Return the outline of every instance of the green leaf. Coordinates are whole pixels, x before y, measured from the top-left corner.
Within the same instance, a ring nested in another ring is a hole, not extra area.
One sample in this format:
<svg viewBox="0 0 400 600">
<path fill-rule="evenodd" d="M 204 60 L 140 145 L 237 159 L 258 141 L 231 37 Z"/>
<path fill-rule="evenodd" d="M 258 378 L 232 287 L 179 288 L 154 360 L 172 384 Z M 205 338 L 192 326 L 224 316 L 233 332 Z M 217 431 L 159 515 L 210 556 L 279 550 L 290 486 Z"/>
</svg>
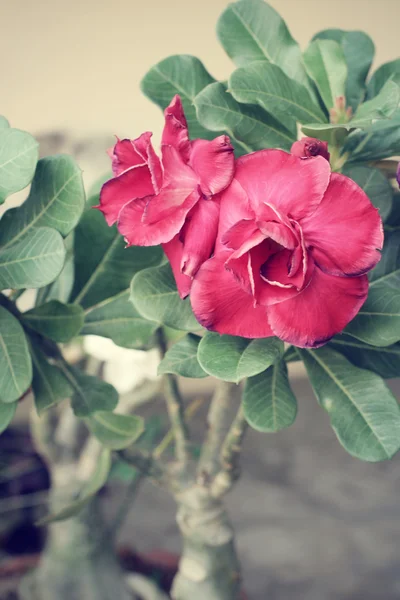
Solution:
<svg viewBox="0 0 400 600">
<path fill-rule="evenodd" d="M 0 115 L 0 130 L 6 129 L 10 127 L 8 120 L 4 117 L 4 116 Z"/>
<path fill-rule="evenodd" d="M 289 383 L 287 369 L 286 365 L 284 361 L 279 361 L 257 376 L 249 378 L 246 383 L 243 394 L 243 407 L 245 418 L 253 429 L 263 432 L 275 432 L 290 426 L 295 420 L 297 413 L 297 402 Z"/>
<path fill-rule="evenodd" d="M 17 406 L 17 402 L 10 403 L 6 403 L 0 402 L 0 434 L 3 433 L 11 422 L 15 414 Z M 1 120 L 0 123 L 1 126 Z"/>
<path fill-rule="evenodd" d="M 361 165 L 345 165 L 342 173 L 354 180 L 364 191 L 368 196 L 375 207 L 379 209 L 380 215 L 383 221 L 387 220 L 392 208 L 392 188 L 386 177 L 382 173 L 379 169 L 369 167 Z"/>
<path fill-rule="evenodd" d="M 368 35 L 361 31 L 346 31 L 338 29 L 329 29 L 320 32 L 314 36 L 313 40 L 319 39 L 324 40 L 331 40 L 335 41 L 341 45 L 347 65 L 348 73 L 345 94 L 347 106 L 351 106 L 354 112 L 364 97 L 366 87 L 365 82 L 374 57 L 375 51 L 374 43 Z"/>
<path fill-rule="evenodd" d="M 39 416 L 43 414 L 47 409 L 70 397 L 73 391 L 71 386 L 59 368 L 49 363 L 46 356 L 35 343 L 31 341 L 31 353 L 33 369 L 32 389 L 33 391 L 36 410 Z"/>
<path fill-rule="evenodd" d="M 55 229 L 65 237 L 75 226 L 81 217 L 85 204 L 85 195 L 82 178 L 82 173 L 72 157 L 65 155 L 42 158 L 38 163 L 28 198 L 21 206 L 7 211 L 0 222 L 0 245 L 7 247 L 26 236 L 33 228 L 45 226 Z"/>
<path fill-rule="evenodd" d="M 290 150 L 292 144 L 297 138 L 296 132 L 289 132 L 269 114 L 262 109 L 254 106 L 239 104 L 227 91 L 225 86 L 220 83 L 212 83 L 205 88 L 196 96 L 194 103 L 197 110 L 197 117 L 200 123 L 209 130 L 217 132 L 223 130 L 247 152 L 269 148 L 281 148 L 285 150 Z"/>
<path fill-rule="evenodd" d="M 53 229 L 43 227 L 31 230 L 20 240 L 11 246 L 4 249 L 0 247 L 0 289 L 41 288 L 55 279 L 61 271 L 64 263 L 65 249 L 61 235 Z"/>
<path fill-rule="evenodd" d="M 0 128 L 0 205 L 10 195 L 25 188 L 31 181 L 34 174 L 38 156 L 38 144 L 34 138 L 29 134 L 23 131 L 14 128 L 4 127 L 5 121 L 4 119 Z"/>
<path fill-rule="evenodd" d="M 380 160 L 400 154 L 400 111 L 398 108 L 390 119 L 377 121 L 365 131 L 355 131 L 350 134 L 342 151 L 351 154 L 349 161 L 355 162 Z"/>
<path fill-rule="evenodd" d="M 144 423 L 141 417 L 133 415 L 124 415 L 107 412 L 97 412 L 84 420 L 93 435 L 104 445 L 108 448 L 117 450 L 125 448 L 131 445 L 140 437 L 144 430 Z"/>
<path fill-rule="evenodd" d="M 86 417 L 98 411 L 111 411 L 118 405 L 118 394 L 115 388 L 110 384 L 102 380 L 97 377 L 85 374 L 80 369 L 70 366 L 67 368 L 63 369 L 63 373 L 67 379 L 73 390 L 71 401 L 71 405 L 74 412 L 77 417 Z"/>
<path fill-rule="evenodd" d="M 373 74 L 367 86 L 367 97 L 372 98 L 376 96 L 381 90 L 387 81 L 391 80 L 400 85 L 400 59 L 395 59 L 395 60 L 382 64 Z"/>
<path fill-rule="evenodd" d="M 203 128 L 197 121 L 195 108 L 193 104 L 195 98 L 200 91 L 215 80 L 207 71 L 199 59 L 189 55 L 174 55 L 163 60 L 150 69 L 141 82 L 141 89 L 145 95 L 162 109 L 167 108 L 175 94 L 180 94 L 188 124 L 190 136 L 196 138 L 212 139 L 216 136 Z"/>
<path fill-rule="evenodd" d="M 24 313 L 22 317 L 22 322 L 29 327 L 40 334 L 57 342 L 64 343 L 69 341 L 74 337 L 78 335 L 83 325 L 84 319 L 84 310 L 79 306 L 68 304 L 64 304 L 56 300 L 52 300 L 48 302 L 30 310 Z"/>
<path fill-rule="evenodd" d="M 74 283 L 75 274 L 74 257 L 73 249 L 74 241 L 74 232 L 70 233 L 65 240 L 66 256 L 63 268 L 56 280 L 50 284 L 47 288 L 43 288 L 39 292 L 45 291 L 42 300 L 39 293 L 37 298 L 36 305 L 40 304 L 46 300 L 57 300 L 64 303 L 67 303 L 71 294 Z"/>
<path fill-rule="evenodd" d="M 118 232 L 116 226 L 108 227 L 103 215 L 97 210 L 89 209 L 83 216 L 75 231 L 74 240 L 75 272 L 75 280 L 71 298 L 74 303 L 80 304 L 85 308 L 91 307 L 108 298 L 114 296 L 129 287 L 133 275 L 142 269 L 159 263 L 162 256 L 162 251 L 160 247 L 134 247 L 126 248 L 123 238 Z"/>
<path fill-rule="evenodd" d="M 100 490 L 106 483 L 111 469 L 112 461 L 110 449 L 103 448 L 96 464 L 96 467 L 89 480 L 88 480 L 79 494 L 77 499 L 59 511 L 49 515 L 40 521 L 38 525 L 43 525 L 67 519 L 79 513 L 87 504 Z"/>
<path fill-rule="evenodd" d="M 400 343 L 385 347 L 377 347 L 366 344 L 346 334 L 342 334 L 332 339 L 329 345 L 342 354 L 351 362 L 360 368 L 372 371 L 384 378 L 391 378 L 400 377 Z"/>
<path fill-rule="evenodd" d="M 306 88 L 301 84 L 290 78 L 278 67 L 269 63 L 258 62 L 248 66 L 237 69 L 231 76 L 229 83 L 229 90 L 237 101 L 249 104 L 258 104 L 284 124 L 287 119 L 288 115 L 301 123 L 316 122 L 324 123 L 326 119 L 320 108 L 315 104 Z"/>
<path fill-rule="evenodd" d="M 87 310 L 85 314 L 85 320 L 81 334 L 96 335 L 112 339 L 117 345 L 127 348 L 141 348 L 147 345 L 150 339 L 158 327 L 158 323 L 153 322 L 142 318 L 129 299 L 130 294 L 130 290 L 128 289 L 110 298 Z"/>
<path fill-rule="evenodd" d="M 238 383 L 244 378 L 253 376 L 264 371 L 283 355 L 284 348 L 283 343 L 276 338 L 256 339 L 252 340 L 234 336 L 220 335 L 209 331 L 201 340 L 198 350 L 198 359 L 201 366 L 208 374 L 223 380 Z"/>
<path fill-rule="evenodd" d="M 298 43 L 294 40 L 281 16 L 268 4 L 261 0 L 242 0 L 230 4 L 222 14 L 217 25 L 217 31 L 219 39 L 226 52 L 239 67 L 246 66 L 255 61 L 267 61 L 276 65 L 282 69 L 287 76 L 306 86 L 309 84 L 302 60 L 302 55 Z"/>
<path fill-rule="evenodd" d="M 30 385 L 32 380 L 32 366 L 29 354 L 27 342 L 23 329 L 18 320 L 9 312 L 4 307 L 0 306 L 0 402 L 9 403 L 14 402 L 20 398 Z"/>
<path fill-rule="evenodd" d="M 338 97 L 345 96 L 345 84 L 348 72 L 344 54 L 342 47 L 337 42 L 330 40 L 322 40 L 318 39 L 311 42 L 308 47 L 303 56 L 306 69 L 308 74 L 315 83 L 319 91 L 325 105 L 328 110 L 334 107 Z"/>
<path fill-rule="evenodd" d="M 175 282 L 170 265 L 168 263 L 161 266 L 143 270 L 135 275 L 132 281 L 130 298 L 138 312 L 145 318 L 170 327 L 186 331 L 199 330 L 201 327 L 196 320 L 192 311 L 189 298 L 181 300 L 177 291 Z"/>
<path fill-rule="evenodd" d="M 310 380 L 319 403 L 328 412 L 332 426 L 340 442 L 349 453 L 363 460 L 374 462 L 390 458 L 400 449 L 400 410 L 396 400 L 381 378 L 375 374 L 352 365 L 346 358 L 329 348 L 325 347 L 317 350 L 299 350 L 307 370 Z"/>
<path fill-rule="evenodd" d="M 188 334 L 172 346 L 166 353 L 158 368 L 158 374 L 171 373 L 185 377 L 194 378 L 203 378 L 208 376 L 199 363 L 197 354 L 199 343 L 201 338 L 192 334 Z"/>
</svg>

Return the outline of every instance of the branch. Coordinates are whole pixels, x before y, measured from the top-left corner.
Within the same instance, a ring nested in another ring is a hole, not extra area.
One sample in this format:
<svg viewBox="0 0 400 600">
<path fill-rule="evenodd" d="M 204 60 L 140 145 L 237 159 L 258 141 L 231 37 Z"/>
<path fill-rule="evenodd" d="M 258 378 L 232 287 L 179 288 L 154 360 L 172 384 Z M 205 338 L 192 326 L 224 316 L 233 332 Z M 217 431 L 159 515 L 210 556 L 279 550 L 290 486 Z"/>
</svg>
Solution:
<svg viewBox="0 0 400 600">
<path fill-rule="evenodd" d="M 168 413 L 175 439 L 175 453 L 177 461 L 182 467 L 186 466 L 190 458 L 189 449 L 189 434 L 185 418 L 183 398 L 180 393 L 176 377 L 171 374 L 165 374 L 163 377 L 164 394 Z M 167 346 L 164 333 L 160 327 L 156 335 L 162 359 L 167 351 Z"/>
<path fill-rule="evenodd" d="M 240 461 L 243 439 L 248 428 L 248 424 L 244 416 L 242 405 L 240 405 L 236 416 L 222 446 L 220 457 L 222 468 L 215 478 L 212 487 L 212 495 L 216 497 L 221 497 L 232 488 L 234 484 L 240 476 Z"/>
<path fill-rule="evenodd" d="M 232 399 L 232 391 L 237 385 L 223 381 L 218 381 L 216 387 L 214 395 L 211 402 L 207 418 L 208 429 L 206 438 L 202 446 L 198 467 L 197 476 L 199 481 L 205 483 L 220 469 L 219 455 L 226 432 L 226 419 Z"/>
<path fill-rule="evenodd" d="M 169 487 L 168 482 L 168 474 L 166 469 L 156 460 L 155 460 L 151 454 L 135 447 L 130 447 L 129 449 L 118 451 L 118 454 L 122 460 L 138 469 L 142 475 L 146 476 L 153 480 L 153 482 L 163 487 Z"/>
</svg>

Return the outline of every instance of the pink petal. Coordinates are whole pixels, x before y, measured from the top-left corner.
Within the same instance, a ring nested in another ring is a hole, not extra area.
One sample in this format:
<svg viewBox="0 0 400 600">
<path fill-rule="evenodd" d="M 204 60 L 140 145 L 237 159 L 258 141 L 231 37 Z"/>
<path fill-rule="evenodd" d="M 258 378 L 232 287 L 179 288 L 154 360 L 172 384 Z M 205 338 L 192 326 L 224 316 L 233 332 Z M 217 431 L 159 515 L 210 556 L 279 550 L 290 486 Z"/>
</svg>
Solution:
<svg viewBox="0 0 400 600">
<path fill-rule="evenodd" d="M 221 333 L 251 338 L 269 337 L 273 335 L 267 321 L 265 307 L 253 307 L 253 300 L 252 296 L 243 291 L 231 273 L 225 270 L 224 265 L 229 252 L 220 252 L 202 265 L 193 282 L 190 296 L 193 310 L 199 323 L 208 329 Z"/>
<path fill-rule="evenodd" d="M 100 194 L 100 204 L 97 208 L 104 214 L 107 224 L 111 225 L 117 221 L 120 212 L 123 207 L 132 200 L 150 196 L 155 193 L 152 181 L 151 174 L 147 165 L 141 165 L 129 169 L 117 177 L 110 180 L 103 185 Z"/>
<path fill-rule="evenodd" d="M 255 219 L 242 219 L 235 224 L 222 234 L 221 240 L 222 244 L 227 247 L 232 249 L 237 250 L 251 237 L 255 234 L 259 232 L 259 229 L 254 220 Z"/>
<path fill-rule="evenodd" d="M 174 147 L 181 155 L 185 163 L 189 160 L 191 148 L 191 145 L 188 134 L 188 127 L 181 100 L 179 95 L 175 95 L 169 106 L 164 110 L 165 124 L 162 136 L 162 145 L 169 145 Z"/>
<path fill-rule="evenodd" d="M 282 246 L 289 249 L 294 249 L 299 243 L 295 232 L 294 232 L 292 227 L 289 227 L 283 223 L 259 221 L 257 224 L 260 230 L 266 238 L 270 238 Z"/>
<path fill-rule="evenodd" d="M 117 143 L 107 151 L 112 161 L 112 170 L 114 175 L 117 176 L 133 166 L 142 165 L 146 162 L 143 158 L 143 156 L 136 151 L 131 140 L 127 139 L 120 140 L 118 139 Z"/>
<path fill-rule="evenodd" d="M 152 179 L 154 188 L 157 194 L 161 187 L 163 178 L 163 173 L 160 160 L 155 152 L 151 142 L 152 133 L 148 132 L 143 134 L 138 138 L 132 141 L 132 144 L 138 154 L 143 157 L 144 162 L 148 164 Z"/>
<path fill-rule="evenodd" d="M 220 206 L 219 199 L 207 200 L 201 198 L 188 215 L 180 237 L 183 241 L 184 246 L 181 265 L 182 272 L 191 277 L 195 275 L 201 265 L 205 260 L 209 259 L 214 249 L 218 228 L 219 212 Z"/>
<path fill-rule="evenodd" d="M 152 246 L 171 241 L 174 236 L 179 233 L 185 221 L 187 214 L 199 199 L 198 191 L 194 191 L 185 198 L 185 190 L 181 190 L 179 198 L 177 200 L 177 191 L 173 189 L 162 189 L 158 195 L 140 200 L 134 200 L 128 204 L 121 210 L 118 220 L 118 230 L 124 237 L 128 245 Z M 158 220 L 150 223 L 145 218 L 149 207 L 153 201 L 157 202 L 161 206 L 165 205 L 169 206 L 179 199 L 179 205 Z"/>
<path fill-rule="evenodd" d="M 368 290 L 368 280 L 366 276 L 350 278 L 344 277 L 337 277 L 326 274 L 316 267 L 309 285 L 301 292 L 293 298 L 267 308 L 269 324 L 276 335 L 284 341 L 299 347 L 317 347 L 324 344 L 335 335 L 343 330 L 346 326 L 356 315 L 367 298 Z"/>
<path fill-rule="evenodd" d="M 185 298 L 189 294 L 192 283 L 192 278 L 186 275 L 181 272 L 181 266 L 183 250 L 183 245 L 177 234 L 171 241 L 162 245 L 163 249 L 169 260 L 172 269 L 179 294 L 181 298 Z"/>
<path fill-rule="evenodd" d="M 227 187 L 233 178 L 235 161 L 233 148 L 230 142 L 229 136 L 222 135 L 210 141 L 199 139 L 195 140 L 192 144 L 190 159 L 190 164 L 199 177 L 201 190 L 206 197 L 219 193 Z"/>
<path fill-rule="evenodd" d="M 314 214 L 301 222 L 306 244 L 313 247 L 312 254 L 318 266 L 327 273 L 334 275 L 359 275 L 366 272 L 375 266 L 380 259 L 380 253 L 383 243 L 383 234 L 382 225 L 378 210 L 372 205 L 368 197 L 360 187 L 349 178 L 337 173 L 333 173 L 330 184 L 321 203 Z"/>
<path fill-rule="evenodd" d="M 221 196 L 220 219 L 217 240 L 217 249 L 223 249 L 226 240 L 224 234 L 242 220 L 250 220 L 255 221 L 255 214 L 250 207 L 247 195 L 239 183 L 234 178 L 228 188 L 223 192 Z"/>
<path fill-rule="evenodd" d="M 253 210 L 259 215 L 265 203 L 275 207 L 285 215 L 297 220 L 313 213 L 320 202 L 328 185 L 330 176 L 330 165 L 321 155 L 311 160 L 304 160 L 280 150 L 263 150 L 240 157 L 236 163 L 235 177 L 246 192 Z"/>
</svg>

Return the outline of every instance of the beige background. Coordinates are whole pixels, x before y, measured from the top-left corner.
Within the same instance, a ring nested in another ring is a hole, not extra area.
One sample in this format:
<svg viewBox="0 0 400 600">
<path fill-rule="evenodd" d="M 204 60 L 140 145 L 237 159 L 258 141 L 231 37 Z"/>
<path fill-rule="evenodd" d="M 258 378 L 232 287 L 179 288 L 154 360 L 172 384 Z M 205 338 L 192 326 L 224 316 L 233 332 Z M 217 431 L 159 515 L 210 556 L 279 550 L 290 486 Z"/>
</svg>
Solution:
<svg viewBox="0 0 400 600">
<path fill-rule="evenodd" d="M 215 24 L 219 15 L 229 2 L 224 0 L 0 0 L 0 65 L 0 112 L 7 116 L 14 126 L 36 133 L 56 129 L 71 131 L 75 138 L 112 133 L 134 137 L 145 129 L 152 128 L 156 131 L 161 127 L 161 117 L 157 108 L 141 95 L 138 82 L 150 66 L 171 53 L 186 53 L 198 55 L 216 78 L 226 78 L 233 67 L 216 39 Z M 314 32 L 327 27 L 364 30 L 372 36 L 377 48 L 375 65 L 400 55 L 400 0 L 269 0 L 286 20 L 293 35 L 304 48 Z"/>
</svg>

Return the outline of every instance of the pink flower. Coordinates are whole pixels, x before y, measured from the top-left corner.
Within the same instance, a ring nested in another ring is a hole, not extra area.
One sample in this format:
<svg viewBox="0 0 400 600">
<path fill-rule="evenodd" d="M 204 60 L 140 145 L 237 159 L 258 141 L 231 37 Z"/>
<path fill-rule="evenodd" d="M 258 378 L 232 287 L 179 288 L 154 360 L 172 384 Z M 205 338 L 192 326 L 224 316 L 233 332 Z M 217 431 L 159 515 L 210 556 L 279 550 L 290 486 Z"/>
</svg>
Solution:
<svg viewBox="0 0 400 600">
<path fill-rule="evenodd" d="M 128 245 L 149 246 L 162 244 L 171 264 L 181 297 L 185 297 L 189 292 L 193 277 L 203 262 L 210 257 L 213 251 L 218 227 L 220 192 L 228 186 L 232 179 L 234 171 L 234 160 L 233 149 L 227 136 L 222 135 L 211 141 L 199 139 L 189 141 L 187 124 L 180 97 L 176 95 L 165 111 L 165 122 L 161 147 L 161 161 L 156 154 L 151 143 L 151 133 L 145 133 L 135 140 L 118 140 L 111 153 L 114 177 L 104 185 L 101 191 L 99 208 L 103 213 L 109 226 L 117 222 L 119 231 L 125 238 Z"/>
<path fill-rule="evenodd" d="M 199 322 L 207 328 L 221 333 L 253 338 L 273 336 L 300 347 L 318 347 L 342 330 L 355 316 L 367 297 L 368 280 L 365 274 L 379 262 L 383 238 L 382 224 L 378 212 L 358 185 L 343 175 L 330 172 L 329 163 L 320 156 L 304 160 L 280 150 L 264 150 L 242 157 L 237 161 L 235 177 L 229 188 L 222 194 L 219 227 L 215 255 L 203 264 L 196 276 L 191 291 L 192 307 Z"/>
<path fill-rule="evenodd" d="M 307 158 L 314 157 L 319 155 L 326 159 L 329 163 L 330 158 L 330 154 L 328 151 L 328 143 L 315 138 L 307 137 L 303 137 L 302 139 L 294 143 L 291 148 L 291 154 L 298 157 L 303 158 Z"/>
</svg>

